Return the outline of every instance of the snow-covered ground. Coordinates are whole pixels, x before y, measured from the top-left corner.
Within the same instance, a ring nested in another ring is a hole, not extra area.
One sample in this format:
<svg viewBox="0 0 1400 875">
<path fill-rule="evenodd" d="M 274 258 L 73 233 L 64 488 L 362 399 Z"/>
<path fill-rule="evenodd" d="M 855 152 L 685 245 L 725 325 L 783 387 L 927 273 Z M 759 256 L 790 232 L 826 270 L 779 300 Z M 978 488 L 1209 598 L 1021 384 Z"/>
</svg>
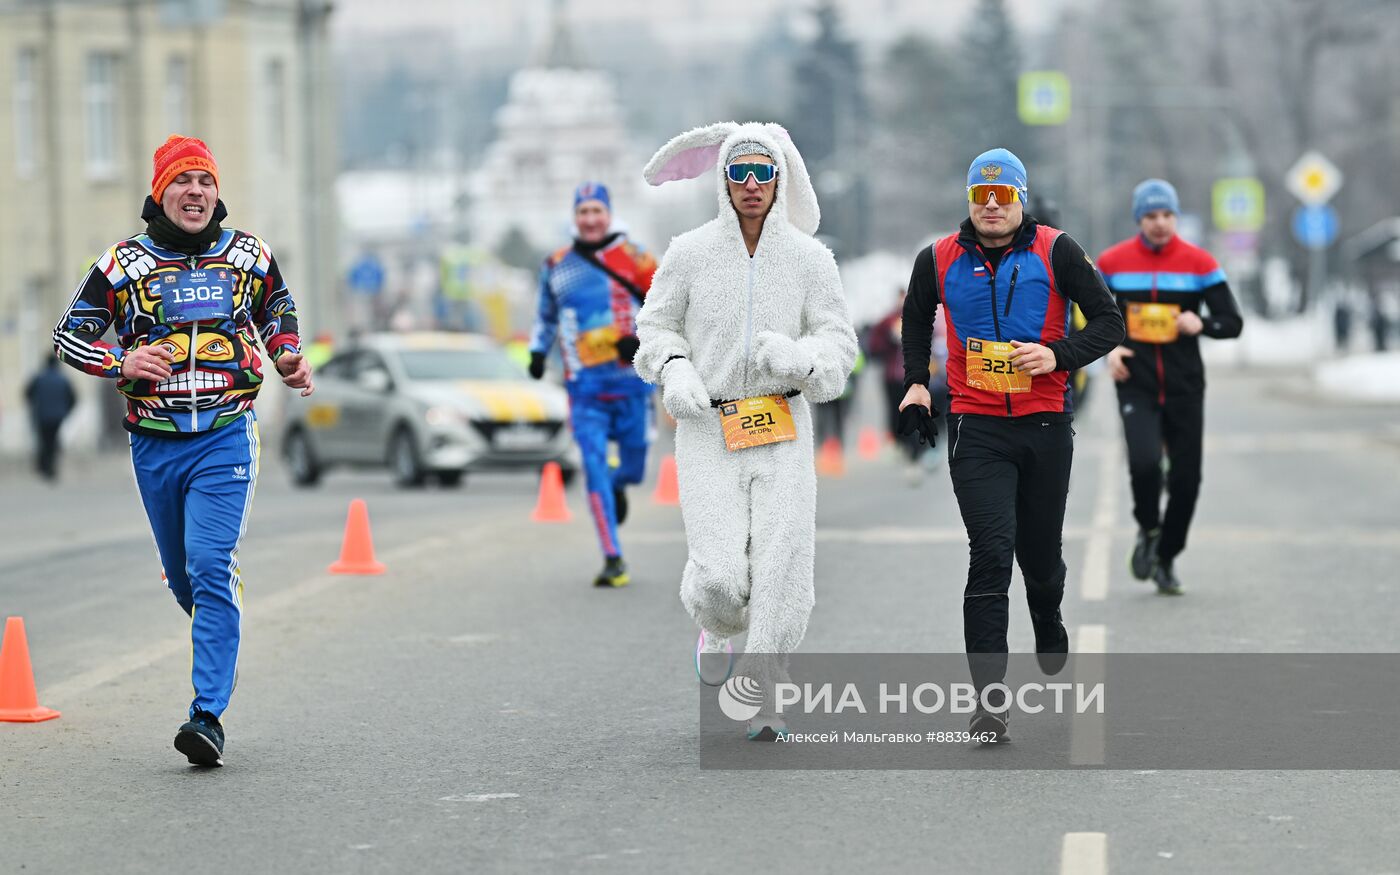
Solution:
<svg viewBox="0 0 1400 875">
<path fill-rule="evenodd" d="M 1303 368 L 1310 374 L 1314 388 L 1331 398 L 1380 403 L 1400 403 L 1400 352 L 1359 351 L 1342 355 L 1336 350 L 1332 334 L 1330 311 L 1320 309 L 1315 312 L 1285 319 L 1266 320 L 1257 316 L 1246 316 L 1245 330 L 1239 339 L 1228 341 L 1204 340 L 1201 345 L 1207 366 L 1242 366 L 1252 368 Z M 1359 343 L 1368 342 L 1364 332 L 1356 332 Z"/>
<path fill-rule="evenodd" d="M 1400 351 L 1347 356 L 1323 362 L 1316 367 L 1314 377 L 1317 386 L 1331 396 L 1340 396 L 1353 399 L 1393 404 L 1400 403 Z"/>
</svg>

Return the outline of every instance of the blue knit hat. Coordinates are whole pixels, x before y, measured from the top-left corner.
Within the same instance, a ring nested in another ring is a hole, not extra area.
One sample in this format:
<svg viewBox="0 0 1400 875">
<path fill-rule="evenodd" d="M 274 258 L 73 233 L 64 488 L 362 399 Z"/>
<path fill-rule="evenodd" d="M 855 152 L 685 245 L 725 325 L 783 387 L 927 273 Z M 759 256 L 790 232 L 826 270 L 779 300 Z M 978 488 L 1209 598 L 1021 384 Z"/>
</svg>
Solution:
<svg viewBox="0 0 1400 875">
<path fill-rule="evenodd" d="M 1173 186 L 1165 180 L 1153 178 L 1139 183 L 1133 191 L 1132 202 L 1134 221 L 1139 222 L 1146 213 L 1156 210 L 1166 210 L 1179 215 L 1179 201 L 1177 193 Z"/>
<path fill-rule="evenodd" d="M 595 200 L 602 203 L 611 212 L 610 196 L 607 187 L 599 182 L 587 181 L 580 184 L 574 192 L 573 205 L 576 210 L 583 201 Z"/>
<path fill-rule="evenodd" d="M 995 148 L 980 154 L 972 163 L 968 171 L 967 186 L 991 183 L 1012 185 L 1019 189 L 1021 200 L 1025 201 L 1028 189 L 1027 175 L 1024 165 L 1018 157 L 1005 148 Z"/>
</svg>

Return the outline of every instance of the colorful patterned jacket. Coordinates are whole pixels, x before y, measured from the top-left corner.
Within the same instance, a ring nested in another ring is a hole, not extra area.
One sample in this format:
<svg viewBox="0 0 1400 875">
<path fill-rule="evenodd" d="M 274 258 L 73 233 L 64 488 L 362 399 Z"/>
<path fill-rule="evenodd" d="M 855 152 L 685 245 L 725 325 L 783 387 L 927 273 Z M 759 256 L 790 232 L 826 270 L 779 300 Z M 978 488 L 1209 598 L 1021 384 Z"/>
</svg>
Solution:
<svg viewBox="0 0 1400 875">
<path fill-rule="evenodd" d="M 251 407 L 264 379 L 254 330 L 274 359 L 300 348 L 295 305 L 269 248 L 258 236 L 227 228 L 203 255 L 191 256 L 163 249 L 144 233 L 118 243 L 106 251 L 91 268 L 52 334 L 60 359 L 88 374 L 117 379 L 117 389 L 126 396 L 128 411 L 124 426 L 133 433 L 175 436 L 206 432 L 227 425 Z M 162 299 L 162 290 L 178 287 L 205 289 L 220 285 L 231 292 L 230 317 L 167 324 L 166 309 L 177 305 Z M 161 381 L 124 379 L 119 370 L 128 351 L 147 345 L 163 345 L 173 356 L 171 377 Z M 115 327 L 117 346 L 101 340 L 108 327 Z"/>
<path fill-rule="evenodd" d="M 545 261 L 540 274 L 538 311 L 530 342 L 531 353 L 547 353 L 558 339 L 565 370 L 566 386 L 572 394 L 648 394 L 652 388 L 638 377 L 632 365 L 621 358 L 615 344 L 619 338 L 636 334 L 635 316 L 641 305 L 632 292 L 585 256 L 577 245 L 558 250 Z M 636 287 L 644 295 L 649 290 L 657 264 L 651 255 L 618 234 L 594 251 L 591 256 Z"/>
</svg>

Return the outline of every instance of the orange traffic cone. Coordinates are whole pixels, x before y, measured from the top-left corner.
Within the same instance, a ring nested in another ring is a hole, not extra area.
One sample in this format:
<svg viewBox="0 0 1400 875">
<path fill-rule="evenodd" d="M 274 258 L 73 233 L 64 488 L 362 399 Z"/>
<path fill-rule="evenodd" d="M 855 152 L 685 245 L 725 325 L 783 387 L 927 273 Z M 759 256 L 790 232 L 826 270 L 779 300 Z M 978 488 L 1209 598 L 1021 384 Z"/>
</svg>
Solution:
<svg viewBox="0 0 1400 875">
<path fill-rule="evenodd" d="M 361 499 L 355 499 L 350 503 L 340 558 L 328 568 L 329 572 L 333 574 L 375 575 L 385 572 L 385 566 L 375 558 L 366 503 Z"/>
<path fill-rule="evenodd" d="M 653 502 L 660 505 L 678 506 L 679 502 L 678 478 L 676 462 L 674 455 L 667 455 L 661 460 L 656 488 L 653 494 Z"/>
<path fill-rule="evenodd" d="M 557 462 L 547 462 L 543 468 L 537 505 L 531 516 L 533 522 L 570 522 L 572 516 L 567 506 L 561 468 Z"/>
<path fill-rule="evenodd" d="M 60 717 L 60 712 L 38 705 L 36 689 L 23 621 L 19 616 L 7 617 L 3 640 L 0 644 L 0 722 L 40 722 Z"/>
<path fill-rule="evenodd" d="M 861 430 L 858 443 L 858 451 L 861 458 L 867 460 L 873 460 L 878 458 L 882 447 L 881 437 L 873 427 L 867 426 Z"/>
<path fill-rule="evenodd" d="M 817 461 L 817 472 L 823 476 L 837 478 L 844 476 L 845 471 L 843 451 L 839 439 L 829 436 L 823 444 L 819 453 Z"/>
</svg>

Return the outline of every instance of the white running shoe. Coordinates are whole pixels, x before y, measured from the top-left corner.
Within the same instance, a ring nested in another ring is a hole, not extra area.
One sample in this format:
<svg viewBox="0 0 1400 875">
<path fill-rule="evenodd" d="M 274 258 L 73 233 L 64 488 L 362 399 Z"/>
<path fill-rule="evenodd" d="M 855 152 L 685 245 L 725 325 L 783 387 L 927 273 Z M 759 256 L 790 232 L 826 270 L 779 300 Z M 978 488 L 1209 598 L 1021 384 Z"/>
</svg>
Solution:
<svg viewBox="0 0 1400 875">
<path fill-rule="evenodd" d="M 732 671 L 734 661 L 733 648 L 729 639 L 713 633 L 707 633 L 702 629 L 697 643 L 695 655 L 695 664 L 697 675 L 703 684 L 714 686 L 722 686 L 728 679 Z"/>
</svg>

